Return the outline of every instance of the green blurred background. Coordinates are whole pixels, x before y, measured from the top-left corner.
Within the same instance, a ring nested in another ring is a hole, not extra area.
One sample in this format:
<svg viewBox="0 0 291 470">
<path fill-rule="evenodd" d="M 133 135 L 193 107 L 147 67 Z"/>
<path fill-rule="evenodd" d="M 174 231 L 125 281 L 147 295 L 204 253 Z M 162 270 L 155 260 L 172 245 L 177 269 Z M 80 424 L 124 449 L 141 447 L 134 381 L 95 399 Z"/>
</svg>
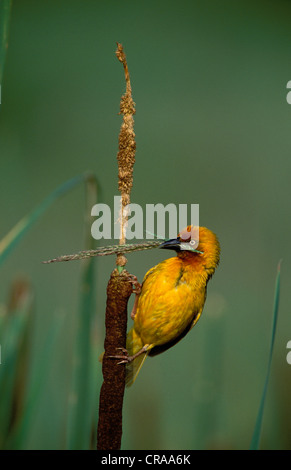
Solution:
<svg viewBox="0 0 291 470">
<path fill-rule="evenodd" d="M 261 447 L 267 449 L 291 449 L 291 366 L 286 362 L 287 343 L 291 338 L 291 321 L 288 289 L 291 283 L 290 240 L 291 107 L 286 100 L 286 84 L 291 78 L 291 3 L 285 0 L 267 1 L 149 1 L 13 0 L 8 47 L 1 93 L 0 128 L 0 240 L 22 218 L 63 182 L 88 170 L 95 173 L 102 188 L 102 201 L 112 207 L 114 195 L 118 195 L 116 158 L 121 118 L 118 114 L 120 97 L 125 88 L 123 71 L 115 56 L 116 40 L 123 44 L 128 60 L 136 109 L 135 124 L 137 148 L 132 201 L 144 207 L 148 203 L 200 203 L 200 223 L 217 232 L 222 248 L 221 264 L 209 286 L 204 314 L 198 324 L 184 340 L 164 354 L 147 360 L 134 386 L 125 393 L 123 449 L 244 449 L 249 447 L 259 405 L 267 366 L 272 323 L 274 288 L 278 261 L 282 258 L 281 295 L 276 340 L 263 424 Z M 29 331 L 31 348 L 27 377 L 38 373 L 38 359 L 42 354 L 52 323 L 59 317 L 64 318 L 58 340 L 42 367 L 40 390 L 30 415 L 29 424 L 19 447 L 27 449 L 64 449 L 67 445 L 68 401 L 72 400 L 71 387 L 72 356 L 76 339 L 76 317 L 79 306 L 81 261 L 44 266 L 41 261 L 63 254 L 74 253 L 84 248 L 84 188 L 80 185 L 55 204 L 37 223 L 7 259 L 0 272 L 0 313 L 5 314 L 11 286 L 16 279 L 26 279 L 33 291 L 33 325 Z M 96 275 L 96 306 L 94 328 L 92 384 L 96 412 L 102 375 L 97 356 L 103 351 L 106 286 L 115 262 L 113 256 L 94 260 Z M 146 271 L 171 253 L 152 250 L 129 254 L 127 268 L 141 280 Z M 1 370 L 6 366 L 3 352 Z"/>
</svg>

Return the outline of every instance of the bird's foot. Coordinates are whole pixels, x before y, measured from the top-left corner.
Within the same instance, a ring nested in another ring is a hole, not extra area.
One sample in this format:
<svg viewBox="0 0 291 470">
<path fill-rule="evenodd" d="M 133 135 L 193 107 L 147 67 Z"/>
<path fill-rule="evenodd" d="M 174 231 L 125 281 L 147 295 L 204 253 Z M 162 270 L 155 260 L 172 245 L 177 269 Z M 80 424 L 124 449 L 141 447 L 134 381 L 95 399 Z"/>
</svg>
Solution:
<svg viewBox="0 0 291 470">
<path fill-rule="evenodd" d="M 131 282 L 133 289 L 133 293 L 137 295 L 139 295 L 141 291 L 141 285 L 138 281 L 136 276 L 131 274 L 130 276 L 129 274 L 129 282 Z"/>
<path fill-rule="evenodd" d="M 120 364 L 126 364 L 132 362 L 134 359 L 142 354 L 146 353 L 153 345 L 145 344 L 138 352 L 131 356 L 128 355 L 128 353 L 127 349 L 123 348 L 116 348 L 122 351 L 123 355 L 116 355 L 108 356 L 109 358 L 116 359 L 121 359 L 121 361 L 117 363 Z"/>
<path fill-rule="evenodd" d="M 131 314 L 131 318 L 134 320 L 137 308 L 139 296 L 141 292 L 141 285 L 138 281 L 136 276 L 132 275 L 130 275 L 129 280 L 132 284 L 133 290 L 132 292 L 136 295 L 133 307 Z"/>
<path fill-rule="evenodd" d="M 108 356 L 109 358 L 116 359 L 121 359 L 121 361 L 116 364 L 126 364 L 132 361 L 135 357 L 136 356 L 129 356 L 128 353 L 127 349 L 120 347 L 116 349 L 120 350 L 124 354 L 122 355 L 112 355 Z"/>
</svg>

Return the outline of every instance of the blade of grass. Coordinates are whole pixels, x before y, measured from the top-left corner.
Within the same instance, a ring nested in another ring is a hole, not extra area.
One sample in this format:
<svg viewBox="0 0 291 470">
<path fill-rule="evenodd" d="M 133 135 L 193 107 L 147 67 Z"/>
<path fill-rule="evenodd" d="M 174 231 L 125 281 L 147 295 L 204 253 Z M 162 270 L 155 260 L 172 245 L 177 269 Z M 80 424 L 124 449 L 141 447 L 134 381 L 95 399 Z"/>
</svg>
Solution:
<svg viewBox="0 0 291 470">
<path fill-rule="evenodd" d="M 0 419 L 0 446 L 2 449 L 8 434 L 9 426 L 11 420 L 13 399 L 13 392 L 16 376 L 17 364 L 19 357 L 19 343 L 25 327 L 25 315 L 17 314 L 9 319 L 3 332 L 3 336 L 1 339 L 1 349 L 2 361 L 0 375 L 0 392 L 1 396 Z"/>
<path fill-rule="evenodd" d="M 10 16 L 11 10 L 12 0 L 0 0 L 0 86 L 2 83 L 3 75 L 6 53 L 8 45 L 8 33 Z"/>
<path fill-rule="evenodd" d="M 26 234 L 51 205 L 68 192 L 79 184 L 91 178 L 91 174 L 85 173 L 69 180 L 59 186 L 48 196 L 29 214 L 21 219 L 8 233 L 0 242 L 0 266 L 4 261 Z"/>
<path fill-rule="evenodd" d="M 9 439 L 7 448 L 12 449 L 25 449 L 26 440 L 35 417 L 35 411 L 39 405 L 40 398 L 47 385 L 47 378 L 49 371 L 49 367 L 54 352 L 57 348 L 57 342 L 62 340 L 60 334 L 63 333 L 64 323 L 64 316 L 62 313 L 58 313 L 55 317 L 55 321 L 53 321 L 47 335 L 45 344 L 38 358 L 34 373 L 33 373 L 28 385 L 26 396 L 24 402 L 24 410 L 19 424 L 16 430 L 12 434 Z"/>
<path fill-rule="evenodd" d="M 272 357 L 275 338 L 277 321 L 278 313 L 279 302 L 280 286 L 280 274 L 281 260 L 278 265 L 276 281 L 275 288 L 274 305 L 273 310 L 273 321 L 271 339 L 269 354 L 269 358 L 268 362 L 267 371 L 260 404 L 257 417 L 250 447 L 250 450 L 258 450 L 259 448 L 262 426 L 265 402 L 268 386 L 271 368 Z"/>
<path fill-rule="evenodd" d="M 17 422 L 22 405 L 23 395 L 23 388 L 25 377 L 26 365 L 24 362 L 27 357 L 25 353 L 25 348 L 27 341 L 27 334 L 32 304 L 32 295 L 29 284 L 19 279 L 13 286 L 9 303 L 9 307 L 3 321 L 0 333 L 1 354 L 0 377 L 0 394 L 1 398 L 0 415 L 0 448 L 4 447 L 11 431 Z"/>
<path fill-rule="evenodd" d="M 46 366 L 49 362 L 48 359 L 54 348 L 60 327 L 59 320 L 52 328 L 42 354 L 38 361 L 37 368 L 37 372 L 32 379 L 28 387 L 24 411 L 18 427 L 14 429 L 8 440 L 7 448 L 24 448 L 27 434 L 30 425 L 33 419 L 33 415 L 35 408 L 43 389 L 43 385 L 48 371 Z M 90 174 L 86 173 L 69 180 L 58 187 L 35 208 L 31 213 L 24 217 L 19 222 L 0 242 L 0 265 L 13 250 L 26 234 L 51 205 L 77 185 L 85 181 L 88 186 L 88 195 L 95 193 L 93 188 L 97 187 L 95 178 Z M 91 306 L 94 305 L 94 286 L 93 265 L 90 259 L 89 261 L 84 263 L 84 269 L 82 289 L 83 296 L 81 303 L 83 305 L 82 312 L 89 311 L 91 316 L 93 309 Z M 88 340 L 91 322 L 84 318 L 84 324 L 80 331 L 85 331 L 81 349 L 89 348 L 89 342 Z M 89 207 L 92 197 L 88 197 L 88 209 L 86 212 L 88 226 L 90 222 L 90 218 L 91 208 L 96 201 Z M 82 398 L 82 404 L 86 403 L 85 397 L 87 389 L 86 388 Z M 87 228 L 88 240 L 91 232 Z M 1 323 L 1 331 L 3 331 L 3 325 L 4 319 Z M 86 377 L 89 375 L 84 368 Z M 90 243 L 94 242 L 90 236 Z M 79 382 L 82 383 L 82 374 Z M 13 372 L 12 367 L 8 371 Z"/>
<path fill-rule="evenodd" d="M 95 279 L 95 264 L 92 258 L 88 258 L 82 262 L 81 286 L 81 293 L 79 311 L 77 326 L 77 337 L 73 375 L 73 385 L 70 397 L 74 398 L 69 401 L 68 418 L 68 435 L 67 445 L 69 449 L 89 449 L 92 426 L 93 415 L 90 397 L 92 397 L 92 391 L 95 381 L 92 375 L 92 356 L 91 352 L 92 348 L 92 325 L 94 317 L 96 304 L 95 291 L 96 280 Z M 88 180 L 87 189 L 87 207 L 86 214 L 88 215 L 85 226 L 86 247 L 89 249 L 96 243 L 91 235 L 91 226 L 90 215 L 92 206 L 97 203 L 97 181 L 92 178 Z"/>
<path fill-rule="evenodd" d="M 98 406 L 96 406 L 96 396 L 98 396 L 98 393 L 102 384 L 102 381 L 100 372 L 100 368 L 96 367 L 96 359 L 101 355 L 99 350 L 97 341 L 94 341 L 91 350 L 91 363 L 90 361 L 91 366 L 90 393 L 88 400 L 90 407 L 89 413 L 91 412 L 92 421 L 91 425 L 90 446 L 90 450 L 96 450 L 97 428 L 96 424 L 98 421 Z"/>
</svg>

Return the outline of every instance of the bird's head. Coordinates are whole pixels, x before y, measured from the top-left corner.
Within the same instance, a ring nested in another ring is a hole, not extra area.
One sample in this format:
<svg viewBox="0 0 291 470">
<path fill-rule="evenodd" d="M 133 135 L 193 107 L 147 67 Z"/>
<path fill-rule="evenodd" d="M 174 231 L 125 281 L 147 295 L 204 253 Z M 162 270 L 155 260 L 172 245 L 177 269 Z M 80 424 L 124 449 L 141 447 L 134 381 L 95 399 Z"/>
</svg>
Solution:
<svg viewBox="0 0 291 470">
<path fill-rule="evenodd" d="M 218 240 L 215 234 L 210 230 L 205 227 L 200 227 L 191 225 L 180 231 L 177 238 L 168 240 L 162 243 L 159 248 L 176 250 L 178 256 L 182 258 L 195 258 L 198 262 L 200 261 L 206 268 L 214 271 L 219 262 L 220 254 L 220 248 Z"/>
</svg>

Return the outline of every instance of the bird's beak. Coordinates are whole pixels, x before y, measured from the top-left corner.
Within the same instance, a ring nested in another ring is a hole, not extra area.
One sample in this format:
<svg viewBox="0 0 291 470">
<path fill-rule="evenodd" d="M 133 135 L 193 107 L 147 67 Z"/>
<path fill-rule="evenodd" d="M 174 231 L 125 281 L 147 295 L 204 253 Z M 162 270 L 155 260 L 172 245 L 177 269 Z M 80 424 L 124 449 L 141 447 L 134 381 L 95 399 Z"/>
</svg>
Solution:
<svg viewBox="0 0 291 470">
<path fill-rule="evenodd" d="M 203 254 L 203 252 L 198 250 L 190 245 L 190 243 L 181 241 L 180 237 L 175 239 L 171 239 L 164 242 L 160 245 L 159 244 L 159 248 L 167 249 L 171 249 L 177 251 L 187 251 L 196 253 Z M 195 246 L 199 245 L 197 241 Z"/>
<path fill-rule="evenodd" d="M 177 237 L 176 239 L 171 239 L 164 242 L 160 245 L 159 244 L 159 248 L 168 249 L 177 250 L 175 251 L 180 251 L 180 241 Z"/>
</svg>

